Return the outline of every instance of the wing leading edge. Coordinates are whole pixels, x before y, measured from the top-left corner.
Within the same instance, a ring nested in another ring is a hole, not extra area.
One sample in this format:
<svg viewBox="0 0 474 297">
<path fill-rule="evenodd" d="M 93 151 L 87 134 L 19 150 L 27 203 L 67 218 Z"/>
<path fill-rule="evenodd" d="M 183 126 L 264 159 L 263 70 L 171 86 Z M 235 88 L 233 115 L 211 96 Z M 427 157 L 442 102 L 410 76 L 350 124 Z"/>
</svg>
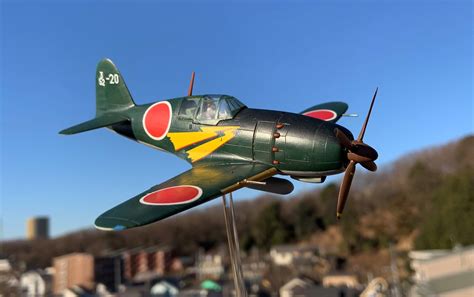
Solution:
<svg viewBox="0 0 474 297">
<path fill-rule="evenodd" d="M 247 164 L 238 164 L 198 167 L 193 168 L 126 201 L 100 215 L 95 222 L 96 228 L 103 230 L 120 230 L 132 228 L 152 223 L 163 219 L 206 202 L 224 194 L 243 187 L 242 181 L 247 180 L 260 181 L 272 176 L 276 173 L 276 169 L 264 164 L 245 163 Z"/>
</svg>

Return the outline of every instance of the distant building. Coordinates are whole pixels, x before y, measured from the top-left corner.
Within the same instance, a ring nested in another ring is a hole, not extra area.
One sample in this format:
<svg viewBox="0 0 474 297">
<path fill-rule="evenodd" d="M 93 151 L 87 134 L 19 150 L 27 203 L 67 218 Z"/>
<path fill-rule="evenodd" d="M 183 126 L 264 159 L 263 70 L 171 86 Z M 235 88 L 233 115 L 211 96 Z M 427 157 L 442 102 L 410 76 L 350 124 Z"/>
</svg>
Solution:
<svg viewBox="0 0 474 297">
<path fill-rule="evenodd" d="M 295 261 L 304 261 L 313 260 L 316 255 L 318 251 L 317 247 L 313 246 L 284 245 L 278 245 L 271 248 L 270 253 L 271 258 L 274 264 L 284 266 L 288 266 L 293 265 Z"/>
<path fill-rule="evenodd" d="M 47 217 L 32 217 L 27 220 L 27 233 L 26 235 L 28 240 L 39 239 L 45 239 L 49 238 L 49 218 Z"/>
<path fill-rule="evenodd" d="M 53 293 L 56 295 L 64 293 L 66 289 L 76 286 L 88 289 L 92 289 L 94 285 L 94 259 L 92 255 L 84 253 L 74 253 L 72 254 L 64 255 L 53 259 L 53 265 L 55 272 L 53 286 Z"/>
<path fill-rule="evenodd" d="M 131 282 L 136 281 L 145 281 L 165 275 L 169 271 L 170 271 L 173 260 L 172 250 L 168 247 L 151 247 L 149 248 L 139 248 L 128 250 L 122 252 L 124 276 L 124 278 Z"/>
<path fill-rule="evenodd" d="M 160 281 L 151 287 L 150 292 L 151 295 L 155 297 L 173 297 L 178 295 L 179 291 L 177 287 L 165 281 Z"/>
<path fill-rule="evenodd" d="M 267 272 L 269 266 L 267 262 L 263 260 L 256 260 L 250 261 L 246 259 L 245 258 L 242 264 L 242 270 L 244 278 L 250 280 L 261 280 L 266 272 Z"/>
<path fill-rule="evenodd" d="M 356 276 L 351 274 L 337 273 L 333 274 L 329 274 L 324 276 L 322 280 L 324 288 L 325 287 L 344 287 L 355 288 L 360 286 L 360 285 Z"/>
<path fill-rule="evenodd" d="M 120 284 L 123 282 L 123 261 L 121 255 L 115 254 L 116 255 L 99 256 L 94 258 L 94 280 L 96 284 L 102 284 L 108 292 L 117 292 Z"/>
<path fill-rule="evenodd" d="M 12 269 L 10 261 L 6 258 L 2 256 L 0 256 L 0 272 L 5 272 L 7 273 L 12 271 Z"/>
<path fill-rule="evenodd" d="M 298 293 L 312 285 L 311 281 L 307 280 L 303 278 L 294 278 L 281 287 L 279 291 L 280 295 L 280 297 L 285 297 L 302 296 Z"/>
<path fill-rule="evenodd" d="M 171 262 L 170 269 L 171 273 L 180 273 L 182 274 L 187 272 L 193 269 L 194 267 L 194 263 L 195 261 L 193 257 L 174 257 Z"/>
<path fill-rule="evenodd" d="M 0 254 L 0 295 L 7 296 L 13 296 L 18 295 L 19 289 L 19 280 L 15 272 L 12 268 L 12 266 L 10 262 L 7 258 Z"/>
<path fill-rule="evenodd" d="M 307 296 L 330 297 L 338 297 L 342 296 L 349 297 L 354 297 L 359 296 L 360 292 L 354 289 L 346 287 L 326 287 L 316 284 L 309 279 L 303 278 L 294 278 L 280 288 L 280 297 L 298 297 Z"/>
<path fill-rule="evenodd" d="M 210 254 L 204 255 L 199 257 L 197 265 L 199 278 L 202 279 L 210 278 L 213 279 L 220 279 L 224 275 L 225 269 L 222 255 L 218 254 Z"/>
<path fill-rule="evenodd" d="M 474 296 L 474 245 L 468 247 L 460 248 L 456 248 L 452 250 L 435 250 L 413 251 L 408 254 L 411 261 L 410 265 L 414 271 L 413 280 L 415 283 L 410 292 L 410 297 L 425 296 L 451 297 Z"/>
<path fill-rule="evenodd" d="M 51 271 L 47 271 L 39 269 L 35 270 L 28 271 L 22 274 L 20 278 L 20 283 L 22 294 L 22 296 L 27 297 L 50 296 L 52 295 L 52 277 Z"/>
<path fill-rule="evenodd" d="M 242 264 L 242 272 L 245 280 L 250 283 L 259 284 L 265 275 L 268 271 L 270 264 L 267 254 L 261 253 L 255 248 L 249 251 L 241 260 Z"/>
</svg>

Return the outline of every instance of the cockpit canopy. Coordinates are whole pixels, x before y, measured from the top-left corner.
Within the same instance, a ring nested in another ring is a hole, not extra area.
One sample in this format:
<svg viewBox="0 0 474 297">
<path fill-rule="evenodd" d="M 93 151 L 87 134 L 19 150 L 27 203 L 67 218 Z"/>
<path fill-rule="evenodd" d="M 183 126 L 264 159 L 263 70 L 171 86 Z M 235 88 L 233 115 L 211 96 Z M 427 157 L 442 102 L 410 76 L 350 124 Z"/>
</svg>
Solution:
<svg viewBox="0 0 474 297">
<path fill-rule="evenodd" d="M 180 118 L 191 119 L 195 122 L 205 124 L 215 124 L 222 120 L 231 119 L 242 109 L 246 107 L 244 104 L 234 97 L 225 95 L 205 95 L 203 96 L 196 96 L 184 98 L 181 104 L 178 115 Z"/>
</svg>

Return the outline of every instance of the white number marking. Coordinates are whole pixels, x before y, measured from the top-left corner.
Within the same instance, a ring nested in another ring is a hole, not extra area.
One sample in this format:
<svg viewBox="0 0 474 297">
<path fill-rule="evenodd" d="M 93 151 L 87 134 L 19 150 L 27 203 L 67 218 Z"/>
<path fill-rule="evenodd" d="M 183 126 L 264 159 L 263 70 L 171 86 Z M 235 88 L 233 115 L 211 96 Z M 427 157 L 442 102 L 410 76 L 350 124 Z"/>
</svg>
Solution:
<svg viewBox="0 0 474 297">
<path fill-rule="evenodd" d="M 106 78 L 109 82 L 109 84 L 118 84 L 119 82 L 119 75 L 117 74 L 109 74 L 107 78 Z"/>
<path fill-rule="evenodd" d="M 104 76 L 104 75 L 103 71 L 99 71 L 98 84 L 103 87 L 105 86 L 105 81 L 108 81 L 110 85 L 119 84 L 119 75 L 114 73 L 109 74 Z"/>
</svg>

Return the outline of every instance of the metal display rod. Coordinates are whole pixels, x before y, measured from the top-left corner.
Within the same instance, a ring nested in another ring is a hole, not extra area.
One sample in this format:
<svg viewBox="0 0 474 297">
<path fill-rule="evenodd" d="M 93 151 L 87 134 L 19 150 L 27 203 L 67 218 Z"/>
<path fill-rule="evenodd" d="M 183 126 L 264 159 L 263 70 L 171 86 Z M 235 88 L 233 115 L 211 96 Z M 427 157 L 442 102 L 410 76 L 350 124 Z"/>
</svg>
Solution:
<svg viewBox="0 0 474 297">
<path fill-rule="evenodd" d="M 237 297 L 247 297 L 247 292 L 246 292 L 242 269 L 240 251 L 238 235 L 235 222 L 235 215 L 233 203 L 232 193 L 229 193 L 229 197 L 228 202 L 225 194 L 222 197 L 225 223 L 229 248 L 230 257 L 232 269 L 233 269 L 234 283 L 236 294 Z"/>
</svg>

